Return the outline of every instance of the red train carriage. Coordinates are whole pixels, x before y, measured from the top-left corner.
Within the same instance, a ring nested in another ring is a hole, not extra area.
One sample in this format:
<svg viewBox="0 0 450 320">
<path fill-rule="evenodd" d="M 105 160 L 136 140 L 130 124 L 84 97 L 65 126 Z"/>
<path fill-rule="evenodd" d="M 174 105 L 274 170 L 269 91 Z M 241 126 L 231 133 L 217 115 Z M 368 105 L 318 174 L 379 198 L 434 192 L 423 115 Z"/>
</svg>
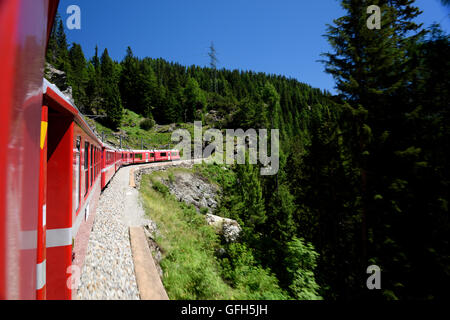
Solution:
<svg viewBox="0 0 450 320">
<path fill-rule="evenodd" d="M 146 150 L 134 150 L 133 153 L 134 162 L 132 162 L 136 164 L 143 163 L 148 163 L 149 161 L 149 157 L 150 151 Z"/>
<path fill-rule="evenodd" d="M 163 150 L 156 150 L 154 151 L 155 155 L 155 161 L 157 162 L 164 161 L 168 161 L 169 159 L 168 152 Z"/>
<path fill-rule="evenodd" d="M 58 0 L 17 0 L 13 1 L 0 1 L 0 61 L 3 74 L 0 78 L 0 106 L 2 113 L 0 120 L 0 299 L 71 299 L 74 293 L 71 282 L 81 270 L 100 193 L 120 167 L 127 164 L 174 160 L 180 159 L 178 150 L 141 151 L 119 150 L 102 143 L 89 127 L 80 113 L 55 86 L 46 81 L 42 82 L 44 61 L 46 45 L 58 4 Z"/>
<path fill-rule="evenodd" d="M 178 160 L 180 159 L 180 155 L 178 150 L 159 150 L 157 151 L 153 151 L 155 156 L 155 161 L 159 162 L 162 161 L 169 161 Z"/>
<path fill-rule="evenodd" d="M 104 145 L 102 149 L 102 160 L 103 162 L 102 167 L 101 181 L 102 190 L 106 186 L 114 175 L 116 171 L 116 151 L 112 147 Z"/>
<path fill-rule="evenodd" d="M 121 150 L 116 150 L 116 159 L 115 168 L 116 172 L 124 165 L 123 158 L 123 151 Z"/>
<path fill-rule="evenodd" d="M 45 168 L 40 168 L 40 162 L 44 156 L 45 145 L 40 142 L 45 141 L 46 131 L 45 116 L 42 112 L 42 83 L 46 45 L 58 4 L 58 0 L 44 0 L 38 1 L 16 0 L 14 1 L 0 1 L 0 108 L 1 112 L 0 123 L 0 299 L 36 299 L 36 288 L 44 289 L 42 270 L 45 270 L 46 258 L 41 250 L 39 258 L 37 245 L 38 233 L 43 242 L 43 227 L 46 223 L 44 195 L 39 193 L 39 184 L 45 182 Z"/>
<path fill-rule="evenodd" d="M 54 86 L 44 81 L 44 103 L 48 110 L 47 161 L 47 178 L 46 185 L 41 185 L 47 194 L 46 215 L 46 281 L 46 299 L 71 299 L 73 294 L 72 287 L 69 285 L 74 267 L 81 268 L 87 244 L 88 236 L 102 186 L 100 182 L 102 145 L 100 141 L 94 134 L 76 108 L 70 104 L 61 92 Z"/>
<path fill-rule="evenodd" d="M 169 151 L 170 153 L 170 160 L 175 161 L 175 160 L 179 160 L 181 159 L 180 154 L 181 153 L 177 150 L 173 150 Z"/>
<path fill-rule="evenodd" d="M 131 164 L 132 164 L 134 160 L 133 159 L 133 153 L 130 151 L 128 151 L 124 153 L 125 161 L 124 161 L 126 165 Z"/>
</svg>

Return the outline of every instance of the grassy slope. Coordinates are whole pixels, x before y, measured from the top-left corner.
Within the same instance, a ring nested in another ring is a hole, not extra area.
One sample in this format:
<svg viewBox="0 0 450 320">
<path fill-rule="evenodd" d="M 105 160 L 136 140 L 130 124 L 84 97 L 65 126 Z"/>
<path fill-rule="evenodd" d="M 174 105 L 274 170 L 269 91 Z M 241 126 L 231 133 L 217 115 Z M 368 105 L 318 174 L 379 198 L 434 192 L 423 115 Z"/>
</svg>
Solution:
<svg viewBox="0 0 450 320">
<path fill-rule="evenodd" d="M 176 145 L 171 141 L 172 133 L 167 131 L 172 125 L 155 125 L 151 130 L 145 130 L 140 128 L 140 124 L 145 118 L 138 114 L 125 108 L 120 128 L 116 131 L 113 130 L 92 119 L 86 119 L 90 126 L 95 129 L 100 136 L 104 133 L 106 142 L 118 147 L 120 146 L 120 141 L 119 134 L 127 138 L 122 141 L 123 149 L 142 149 L 141 140 L 143 138 L 144 145 L 144 149 L 167 149 L 172 148 Z M 182 123 L 177 125 L 175 129 L 184 129 L 190 132 L 192 142 L 191 149 L 194 150 L 194 127 L 192 123 Z M 222 131 L 223 135 L 223 152 L 217 152 L 218 156 L 222 157 L 224 163 L 225 163 L 226 151 L 226 141 L 224 131 Z M 203 133 L 211 127 L 204 124 L 202 127 Z"/>
<path fill-rule="evenodd" d="M 165 253 L 161 265 L 164 271 L 163 283 L 171 300 L 185 299 L 189 300 L 204 299 L 235 299 L 237 292 L 222 280 L 218 264 L 214 255 L 214 249 L 218 247 L 221 243 L 211 227 L 207 226 L 203 216 L 199 215 L 194 208 L 182 205 L 169 195 L 165 195 L 155 190 L 151 186 L 153 176 L 168 173 L 156 173 L 152 176 L 144 176 L 141 185 L 141 193 L 145 210 L 157 224 L 162 236 L 157 241 Z"/>
<path fill-rule="evenodd" d="M 233 263 L 234 267 L 215 256 L 215 251 L 222 246 L 219 238 L 211 227 L 207 225 L 203 216 L 197 213 L 194 208 L 179 202 L 165 190 L 165 186 L 157 183 L 159 178 L 169 179 L 169 174 L 176 174 L 180 171 L 184 171 L 188 169 L 173 168 L 167 171 L 159 172 L 144 176 L 141 182 L 141 195 L 145 211 L 157 225 L 161 234 L 157 241 L 164 253 L 161 265 L 164 271 L 163 282 L 170 299 L 185 299 L 189 300 L 206 299 L 248 299 L 252 300 L 261 299 L 289 299 L 288 295 L 279 288 L 275 277 L 266 270 L 256 264 L 252 256 L 247 254 Z M 199 165 L 192 171 L 209 178 L 210 182 L 219 184 L 226 183 L 232 178 L 233 173 L 218 166 Z M 154 189 L 158 185 L 158 191 Z"/>
<path fill-rule="evenodd" d="M 94 127 L 99 134 L 105 133 L 107 142 L 119 146 L 120 142 L 118 136 L 119 132 L 123 136 L 127 136 L 127 140 L 123 140 L 122 147 L 128 146 L 132 149 L 141 149 L 141 139 L 144 139 L 144 145 L 149 149 L 167 148 L 174 145 L 171 141 L 172 132 L 166 132 L 170 125 L 161 126 L 157 125 L 148 131 L 140 128 L 140 124 L 144 119 L 141 115 L 137 114 L 130 110 L 125 109 L 121 125 L 118 131 L 114 131 L 107 127 L 96 121 L 88 119 L 89 124 Z M 187 129 L 193 135 L 193 124 L 180 124 L 176 129 Z M 112 134 L 118 134 L 115 136 Z"/>
</svg>

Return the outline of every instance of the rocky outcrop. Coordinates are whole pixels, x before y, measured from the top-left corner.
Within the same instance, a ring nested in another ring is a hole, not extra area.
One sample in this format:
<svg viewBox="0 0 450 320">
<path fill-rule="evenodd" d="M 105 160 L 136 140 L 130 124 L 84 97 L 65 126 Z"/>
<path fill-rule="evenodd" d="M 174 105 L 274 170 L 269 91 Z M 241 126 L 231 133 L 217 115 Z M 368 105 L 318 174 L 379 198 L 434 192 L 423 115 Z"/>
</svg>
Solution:
<svg viewBox="0 0 450 320">
<path fill-rule="evenodd" d="M 72 87 L 68 86 L 67 83 L 67 77 L 66 73 L 62 71 L 55 68 L 55 67 L 48 63 L 46 63 L 45 68 L 45 78 L 47 79 L 52 83 L 56 85 L 72 104 L 75 105 L 75 103 L 72 94 Z"/>
<path fill-rule="evenodd" d="M 224 237 L 226 242 L 234 242 L 238 239 L 242 229 L 237 221 L 231 219 L 225 218 L 210 214 L 206 214 L 206 219 L 207 223 L 215 228 L 217 233 Z"/>
<path fill-rule="evenodd" d="M 210 183 L 204 178 L 198 175 L 189 173 L 177 173 L 174 177 L 173 181 L 168 180 L 162 181 L 168 186 L 170 193 L 174 195 L 177 200 L 194 205 L 200 212 L 204 207 L 210 212 L 214 211 L 218 204 L 217 197 L 220 187 Z"/>
<path fill-rule="evenodd" d="M 203 177 L 193 173 L 183 172 L 179 172 L 173 176 L 172 181 L 168 180 L 162 180 L 168 186 L 170 193 L 174 195 L 178 200 L 195 206 L 199 212 L 201 212 L 206 209 L 208 213 L 204 216 L 208 224 L 209 225 L 213 226 L 217 233 L 223 237 L 226 242 L 235 242 L 238 238 L 242 230 L 237 221 L 212 214 L 219 204 L 217 199 L 220 192 L 220 188 L 213 184 Z"/>
<path fill-rule="evenodd" d="M 226 242 L 234 242 L 238 239 L 242 229 L 237 221 L 212 214 L 218 206 L 219 203 L 220 187 L 211 183 L 205 178 L 192 172 L 186 171 L 177 171 L 171 177 L 160 181 L 167 186 L 171 194 L 179 201 L 194 205 L 198 212 L 201 213 L 206 210 L 207 212 L 205 216 L 206 222 L 214 228 L 218 234 L 222 236 Z M 161 256 L 161 250 L 157 246 L 155 239 L 157 236 L 157 229 L 155 224 L 150 223 L 144 228 L 151 248 L 158 267 Z M 134 173 L 136 187 L 139 189 L 140 182 L 143 175 L 150 174 L 155 171 L 165 171 L 176 164 L 167 163 L 167 166 L 161 167 L 150 167 L 137 169 Z M 175 166 L 191 169 L 193 163 L 180 163 Z"/>
<path fill-rule="evenodd" d="M 147 167 L 141 168 L 138 167 L 134 172 L 135 188 L 139 190 L 140 186 L 140 182 L 142 178 L 143 175 L 150 174 L 153 172 L 158 171 L 165 171 L 168 169 L 166 168 L 174 167 L 185 168 L 189 169 L 193 167 L 193 163 L 191 162 L 168 162 L 164 163 L 160 163 L 160 165 L 156 166 Z"/>
</svg>

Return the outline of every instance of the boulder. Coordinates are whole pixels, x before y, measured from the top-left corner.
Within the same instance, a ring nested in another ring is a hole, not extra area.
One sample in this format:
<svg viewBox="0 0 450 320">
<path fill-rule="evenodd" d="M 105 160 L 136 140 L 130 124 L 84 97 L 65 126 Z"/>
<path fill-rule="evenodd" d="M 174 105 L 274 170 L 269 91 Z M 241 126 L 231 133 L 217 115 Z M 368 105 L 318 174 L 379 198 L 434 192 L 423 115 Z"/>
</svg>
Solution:
<svg viewBox="0 0 450 320">
<path fill-rule="evenodd" d="M 231 219 L 218 216 L 210 214 L 206 214 L 205 218 L 208 224 L 209 225 L 214 227 L 217 233 L 224 237 L 226 242 L 234 242 L 238 239 L 242 229 L 237 221 Z"/>
</svg>

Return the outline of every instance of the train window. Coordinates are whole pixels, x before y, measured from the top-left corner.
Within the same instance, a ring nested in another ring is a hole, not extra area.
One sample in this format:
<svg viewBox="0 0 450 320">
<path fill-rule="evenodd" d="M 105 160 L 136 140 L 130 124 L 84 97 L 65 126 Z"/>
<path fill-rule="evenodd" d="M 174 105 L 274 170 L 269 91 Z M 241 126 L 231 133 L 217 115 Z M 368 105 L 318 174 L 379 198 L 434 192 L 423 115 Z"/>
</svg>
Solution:
<svg viewBox="0 0 450 320">
<path fill-rule="evenodd" d="M 168 155 L 164 152 L 160 154 L 161 157 L 165 157 Z"/>
<path fill-rule="evenodd" d="M 142 154 L 135 154 L 135 158 L 142 160 Z"/>
<path fill-rule="evenodd" d="M 150 153 L 150 157 L 153 158 L 154 158 L 154 153 Z"/>
<path fill-rule="evenodd" d="M 93 178 L 94 174 L 93 169 L 94 151 L 93 153 L 94 149 L 94 147 L 95 146 L 91 145 L 91 149 L 90 166 L 91 171 L 90 178 L 90 183 L 91 187 L 93 183 Z"/>
<path fill-rule="evenodd" d="M 94 179 L 96 178 L 97 166 L 97 151 L 95 146 L 94 149 L 94 164 L 93 162 L 94 170 Z"/>
<path fill-rule="evenodd" d="M 87 195 L 89 187 L 89 143 L 87 142 L 85 142 L 84 155 L 84 161 L 85 179 L 85 196 Z"/>
<path fill-rule="evenodd" d="M 94 147 L 94 164 L 93 162 L 94 168 L 94 177 L 96 177 L 97 173 L 97 149 L 98 148 Z"/>
<path fill-rule="evenodd" d="M 75 212 L 77 211 L 79 207 L 80 197 L 80 160 L 81 142 L 81 138 L 79 135 L 76 140 L 76 153 L 75 168 L 74 172 L 75 178 Z"/>
</svg>

